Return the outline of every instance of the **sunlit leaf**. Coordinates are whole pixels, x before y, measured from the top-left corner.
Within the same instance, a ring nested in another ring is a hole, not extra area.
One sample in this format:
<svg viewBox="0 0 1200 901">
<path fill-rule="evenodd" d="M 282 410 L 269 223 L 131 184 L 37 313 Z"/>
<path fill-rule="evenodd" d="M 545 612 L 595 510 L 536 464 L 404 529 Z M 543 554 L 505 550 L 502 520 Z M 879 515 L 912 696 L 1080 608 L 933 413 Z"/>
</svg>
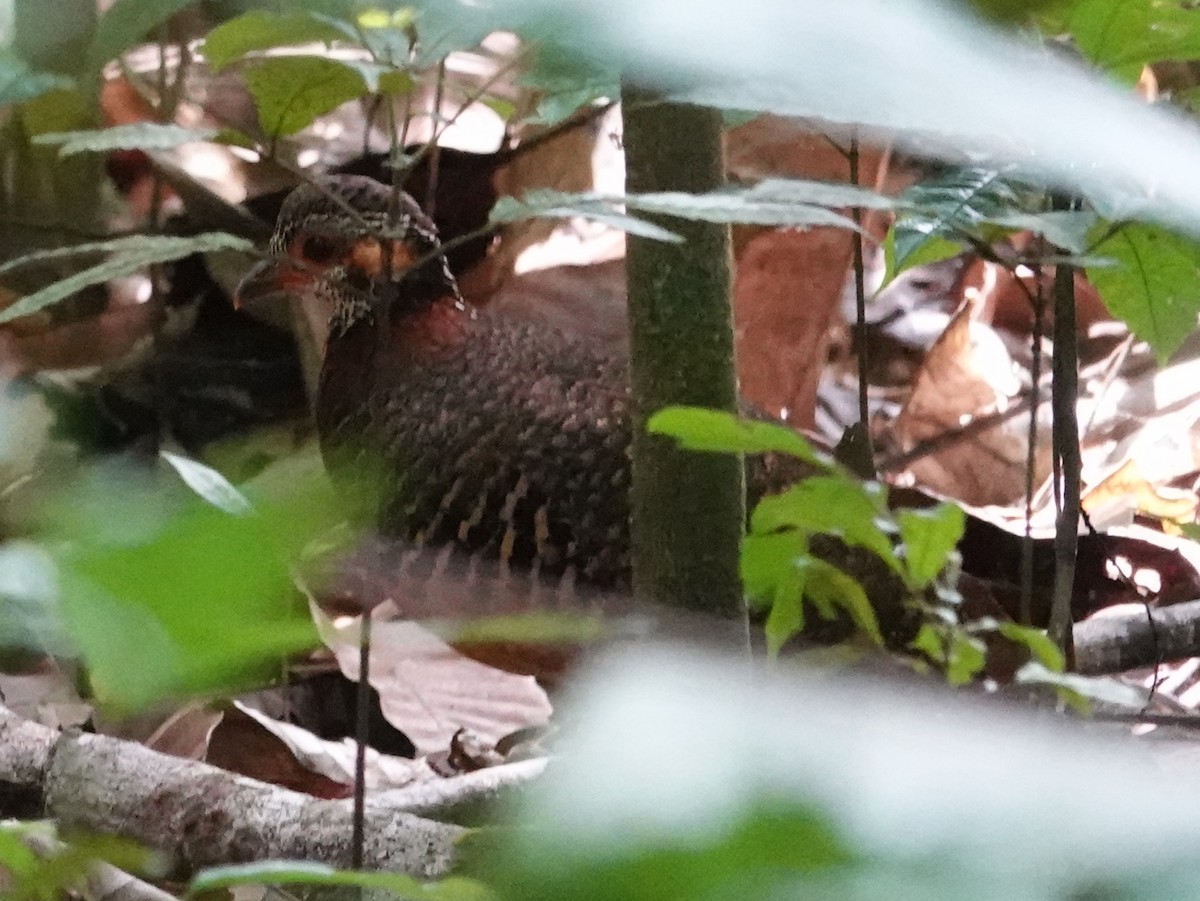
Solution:
<svg viewBox="0 0 1200 901">
<path fill-rule="evenodd" d="M 1014 678 L 1016 682 L 1048 685 L 1060 690 L 1060 695 L 1078 709 L 1086 711 L 1089 706 L 1086 701 L 1098 701 L 1140 710 L 1147 700 L 1147 691 L 1108 676 L 1085 676 L 1074 673 L 1052 671 L 1038 661 L 1029 661 L 1018 670 Z"/>
<path fill-rule="evenodd" d="M 1065 670 L 1065 658 L 1063 652 L 1048 636 L 1044 630 L 1017 624 L 1013 622 L 998 622 L 996 628 L 1004 637 L 1029 649 L 1039 663 L 1052 672 L 1060 673 Z"/>
<path fill-rule="evenodd" d="M 945 659 L 947 681 L 952 685 L 965 685 L 974 679 L 982 670 L 986 661 L 986 644 L 980 639 L 956 630 L 951 633 L 949 644 L 946 650 Z"/>
<path fill-rule="evenodd" d="M 247 65 L 244 76 L 248 88 L 255 99 L 262 128 L 268 135 L 279 136 L 294 134 L 311 124 L 316 118 L 368 93 L 368 86 L 361 72 L 352 65 L 316 56 L 287 56 L 257 60 Z"/>
<path fill-rule="evenodd" d="M 830 226 L 858 230 L 852 220 L 826 206 L 865 205 L 885 208 L 891 201 L 869 191 L 818 182 L 771 180 L 749 188 L 731 188 L 699 194 L 669 192 L 623 195 L 608 195 L 593 193 L 565 193 L 545 189 L 528 192 L 521 200 L 501 198 L 491 216 L 491 221 L 502 222 L 535 217 L 561 218 L 575 216 L 598 218 L 603 215 L 620 216 L 619 206 L 629 211 L 675 217 L 687 220 L 720 223 L 739 223 L 788 227 Z"/>
<path fill-rule="evenodd" d="M 945 567 L 963 533 L 965 522 L 965 516 L 962 509 L 952 504 L 942 504 L 928 509 L 904 509 L 899 512 L 898 518 L 903 548 L 903 556 L 913 587 L 922 588 L 928 585 Z"/>
<path fill-rule="evenodd" d="M 751 515 L 751 531 L 755 533 L 769 533 L 782 528 L 797 528 L 812 534 L 825 533 L 841 537 L 847 544 L 860 546 L 872 551 L 894 568 L 900 566 L 894 555 L 891 539 L 878 524 L 884 501 L 880 496 L 873 496 L 860 484 L 848 478 L 837 476 L 818 476 L 801 481 L 783 492 L 764 498 Z"/>
<path fill-rule="evenodd" d="M 224 250 L 253 251 L 252 243 L 242 238 L 224 233 L 206 233 L 188 237 L 155 235 L 135 236 L 29 254 L 0 266 L 0 272 L 35 261 L 103 252 L 112 254 L 107 260 L 30 294 L 0 312 L 0 323 L 29 315 L 66 298 L 86 287 L 135 273 L 152 264 L 166 262 L 193 254 Z"/>
<path fill-rule="evenodd" d="M 253 510 L 247 499 L 222 475 L 214 469 L 193 459 L 163 450 L 158 455 L 176 471 L 184 482 L 204 500 L 226 513 L 233 515 L 245 515 Z"/>
<path fill-rule="evenodd" d="M 722 411 L 693 407 L 670 407 L 657 412 L 647 422 L 647 431 L 674 437 L 684 449 L 701 451 L 755 453 L 778 452 L 797 457 L 823 469 L 829 469 L 833 464 L 826 456 L 815 451 L 806 439 L 793 430 L 781 424 L 744 419 Z"/>
<path fill-rule="evenodd" d="M 797 572 L 796 561 L 808 552 L 808 536 L 796 529 L 764 534 L 748 534 L 744 539 L 740 563 L 740 574 L 745 591 L 752 601 L 764 601 L 764 606 L 780 595 L 795 591 L 798 597 L 801 586 Z"/>
<path fill-rule="evenodd" d="M 796 584 L 796 591 L 777 594 L 771 606 L 764 628 L 769 656 L 776 657 L 785 643 L 803 629 L 805 620 L 802 600 L 803 582 L 797 577 Z"/>
<path fill-rule="evenodd" d="M 548 191 L 532 191 L 527 194 L 524 200 L 508 197 L 499 198 L 492 209 L 488 220 L 494 223 L 512 222 L 535 218 L 569 218 L 580 216 L 609 226 L 635 236 L 672 243 L 681 243 L 682 239 L 673 232 L 633 216 L 618 211 L 611 206 L 598 202 L 584 202 L 581 198 L 588 195 L 572 195 Z M 571 202 L 572 197 L 579 202 Z"/>
<path fill-rule="evenodd" d="M 329 17 L 321 17 L 305 12 L 276 12 L 264 10 L 251 10 L 216 27 L 209 33 L 200 50 L 215 73 L 234 60 L 251 52 L 293 45 L 316 43 L 330 44 L 336 41 L 356 40 L 354 29 Z"/>
<path fill-rule="evenodd" d="M 215 129 L 188 129 L 173 124 L 151 123 L 138 123 L 88 131 L 54 132 L 39 135 L 32 140 L 36 144 L 58 144 L 60 156 L 66 156 L 83 152 L 105 152 L 117 149 L 161 150 L 173 148 L 188 142 L 212 140 L 219 132 Z"/>
<path fill-rule="evenodd" d="M 1196 327 L 1200 304 L 1200 243 L 1151 225 L 1132 223 L 1124 226 L 1096 247 L 1096 252 L 1117 261 L 1116 267 L 1088 269 L 1088 276 L 1099 292 L 1109 310 L 1128 325 L 1137 336 L 1150 344 L 1160 362 L 1164 362 Z"/>
</svg>

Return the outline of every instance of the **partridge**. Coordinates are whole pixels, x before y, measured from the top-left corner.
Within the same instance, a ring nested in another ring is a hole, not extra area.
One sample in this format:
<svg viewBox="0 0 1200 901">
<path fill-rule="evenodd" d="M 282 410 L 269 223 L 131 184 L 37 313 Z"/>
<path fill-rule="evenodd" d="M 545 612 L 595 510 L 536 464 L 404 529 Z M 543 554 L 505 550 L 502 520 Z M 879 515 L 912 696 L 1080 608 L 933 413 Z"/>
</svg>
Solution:
<svg viewBox="0 0 1200 901">
<path fill-rule="evenodd" d="M 238 291 L 243 299 L 274 293 L 315 293 L 333 308 L 315 407 L 322 454 L 330 475 L 344 492 L 371 504 L 371 512 L 382 532 L 425 546 L 453 545 L 467 552 L 551 577 L 569 576 L 602 587 L 623 587 L 629 583 L 629 500 L 631 421 L 626 363 L 594 349 L 581 336 L 473 308 L 465 303 L 442 255 L 436 230 L 411 197 L 363 176 L 338 176 L 299 187 L 285 200 L 269 247 L 273 258 L 254 268 Z"/>
</svg>

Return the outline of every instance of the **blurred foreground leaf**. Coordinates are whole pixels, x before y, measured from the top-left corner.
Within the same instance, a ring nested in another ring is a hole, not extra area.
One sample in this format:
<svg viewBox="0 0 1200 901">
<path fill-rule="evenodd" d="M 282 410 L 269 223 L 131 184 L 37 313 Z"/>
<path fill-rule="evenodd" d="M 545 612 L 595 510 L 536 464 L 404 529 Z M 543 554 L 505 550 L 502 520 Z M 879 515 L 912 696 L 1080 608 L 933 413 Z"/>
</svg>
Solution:
<svg viewBox="0 0 1200 901">
<path fill-rule="evenodd" d="M 64 490 L 50 524 L 59 541 L 57 553 L 62 579 L 61 607 L 67 627 L 88 667 L 99 700 L 129 710 L 164 697 L 231 690 L 262 678 L 278 668 L 280 656 L 315 645 L 318 639 L 304 604 L 297 599 L 289 567 L 303 545 L 331 522 L 331 496 L 322 472 L 305 461 L 287 460 L 275 465 L 287 471 L 278 477 L 269 469 L 254 483 L 253 510 L 233 516 L 207 503 L 163 470 L 110 463 L 95 468 Z"/>
<path fill-rule="evenodd" d="M 139 123 L 94 130 L 43 133 L 32 139 L 35 144 L 60 144 L 59 155 L 66 156 L 83 152 L 105 152 L 117 149 L 139 149 L 146 150 L 169 149 L 188 142 L 213 140 L 218 134 L 217 129 L 188 129 L 173 124 L 153 123 Z"/>
<path fill-rule="evenodd" d="M 1126 735 L 1102 736 L 1068 721 L 1054 723 L 908 681 L 858 678 L 778 667 L 773 674 L 749 671 L 742 659 L 719 660 L 689 651 L 640 648 L 609 658 L 578 690 L 561 757 L 524 798 L 522 826 L 490 859 L 490 882 L 512 901 L 570 898 L 580 901 L 803 898 L 956 901 L 966 898 L 1060 901 L 1065 898 L 1183 899 L 1200 893 L 1200 866 L 1191 850 L 1200 835 L 1194 812 L 1200 796 L 1195 787 L 1152 765 Z"/>
<path fill-rule="evenodd" d="M 18 103 L 30 99 L 53 89 L 63 87 L 69 84 L 68 79 L 57 75 L 33 71 L 25 61 L 8 49 L 0 49 L 0 104 Z"/>
</svg>

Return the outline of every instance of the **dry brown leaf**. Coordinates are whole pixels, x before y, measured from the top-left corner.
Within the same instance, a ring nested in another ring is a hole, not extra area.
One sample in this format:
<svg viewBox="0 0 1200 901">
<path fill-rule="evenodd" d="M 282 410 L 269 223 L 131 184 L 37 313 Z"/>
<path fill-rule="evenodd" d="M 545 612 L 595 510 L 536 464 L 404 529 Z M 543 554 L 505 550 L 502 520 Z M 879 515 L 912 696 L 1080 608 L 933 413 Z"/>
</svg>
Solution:
<svg viewBox="0 0 1200 901">
<path fill-rule="evenodd" d="M 413 742 L 419 755 L 447 750 L 456 731 L 469 728 L 484 741 L 494 743 L 514 731 L 548 722 L 553 707 L 533 677 L 515 675 L 472 660 L 413 622 L 380 620 L 391 605 L 385 604 L 375 609 L 376 621 L 372 628 L 370 682 L 379 694 L 383 716 Z M 314 604 L 310 604 L 324 642 L 333 651 L 344 676 L 357 682 L 359 671 L 359 623 L 356 617 L 344 625 L 335 625 Z"/>
<path fill-rule="evenodd" d="M 926 357 L 907 402 L 892 427 L 892 435 L 900 450 L 909 451 L 919 443 L 958 429 L 973 418 L 1004 411 L 1021 389 L 1005 346 L 991 328 L 973 320 L 969 303 L 960 310 Z M 1021 414 L 917 460 L 908 469 L 918 483 L 944 496 L 953 497 L 971 506 L 1004 505 L 1023 497 L 1028 425 L 1027 414 Z M 1038 448 L 1036 483 L 1045 478 L 1049 469 L 1049 446 L 1044 440 Z M 1040 430 L 1045 439 L 1049 430 Z"/>
</svg>

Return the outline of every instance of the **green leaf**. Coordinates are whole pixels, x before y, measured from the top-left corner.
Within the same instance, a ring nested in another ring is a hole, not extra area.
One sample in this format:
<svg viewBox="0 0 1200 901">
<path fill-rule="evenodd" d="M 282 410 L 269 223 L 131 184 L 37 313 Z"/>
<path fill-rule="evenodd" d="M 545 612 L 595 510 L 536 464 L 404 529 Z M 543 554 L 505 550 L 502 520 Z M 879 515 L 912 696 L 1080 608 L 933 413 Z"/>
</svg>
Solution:
<svg viewBox="0 0 1200 901">
<path fill-rule="evenodd" d="M 964 243 L 937 236 L 931 236 L 919 242 L 914 242 L 909 235 L 901 239 L 905 244 L 903 259 L 898 259 L 896 248 L 897 238 L 896 223 L 893 223 L 884 240 L 885 272 L 883 284 L 887 285 L 897 276 L 906 270 L 952 258 L 963 252 L 965 248 Z"/>
<path fill-rule="evenodd" d="M 740 574 L 746 594 L 754 601 L 764 601 L 764 606 L 793 592 L 798 600 L 802 586 L 799 579 L 796 561 L 808 553 L 808 536 L 794 529 L 765 534 L 748 534 L 744 539 L 740 562 Z"/>
<path fill-rule="evenodd" d="M 58 608 L 59 580 L 54 558 L 44 547 L 29 541 L 11 540 L 0 545 L 0 648 L 21 648 L 64 657 L 73 656 L 73 649 L 68 637 L 63 630 Z"/>
<path fill-rule="evenodd" d="M 946 646 L 947 642 L 942 630 L 933 624 L 928 622 L 921 625 L 915 638 L 909 643 L 909 647 L 916 651 L 924 654 L 936 663 L 943 664 L 946 659 L 947 651 Z"/>
<path fill-rule="evenodd" d="M 1144 706 L 1148 696 L 1145 691 L 1111 677 L 1093 677 L 1070 673 L 1052 671 L 1038 661 L 1029 661 L 1018 670 L 1014 678 L 1016 683 L 1049 685 L 1057 689 L 1061 698 L 1076 709 L 1084 713 L 1089 712 L 1091 700 L 1114 704 L 1129 708 L 1138 709 Z"/>
<path fill-rule="evenodd" d="M 1123 0 L 1079 0 L 1073 6 L 1068 27 L 1077 47 L 1097 66 L 1117 73 L 1134 82 L 1145 65 L 1163 60 L 1188 60 L 1200 57 L 1200 14 L 1194 6 L 1174 0 L 1140 0 L 1134 3 Z"/>
<path fill-rule="evenodd" d="M 218 135 L 217 129 L 190 129 L 171 124 L 149 123 L 138 123 L 94 130 L 43 133 L 32 139 L 34 144 L 60 144 L 59 155 L 66 156 L 83 152 L 105 152 L 117 149 L 163 150 L 173 148 L 185 143 L 211 140 Z"/>
<path fill-rule="evenodd" d="M 576 199 L 591 195 L 573 195 L 547 190 L 529 191 L 523 201 L 512 197 L 502 197 L 497 200 L 489 216 L 489 221 L 493 223 L 513 222 L 534 218 L 568 218 L 579 216 L 601 223 L 635 236 L 672 243 L 681 243 L 682 239 L 676 234 L 656 225 L 618 211 L 601 203 L 570 203 L 563 200 Z"/>
<path fill-rule="evenodd" d="M 21 265 L 50 259 L 102 252 L 112 253 L 109 259 L 26 296 L 0 313 L 0 323 L 29 315 L 68 297 L 85 287 L 134 273 L 150 265 L 181 258 L 194 253 L 204 253 L 224 250 L 253 251 L 252 242 L 230 234 L 216 232 L 187 237 L 159 236 L 134 236 L 34 253 L 0 265 L 0 273 Z"/>
<path fill-rule="evenodd" d="M 715 815 L 706 801 L 698 805 L 704 819 L 693 828 L 666 833 L 659 825 L 662 819 L 652 817 L 636 828 L 639 840 L 627 841 L 624 835 L 606 844 L 591 834 L 580 847 L 565 847 L 560 829 L 539 847 L 529 839 L 521 849 L 503 849 L 495 854 L 495 865 L 502 869 L 489 880 L 506 888 L 505 897 L 525 901 L 689 901 L 694 898 L 715 901 L 760 901 L 791 898 L 881 898 L 898 896 L 885 892 L 865 892 L 849 873 L 858 873 L 853 842 L 837 825 L 837 817 L 824 815 L 817 799 L 781 800 L 744 778 L 742 769 L 736 777 L 723 768 L 722 774 L 735 780 L 742 795 L 727 804 L 723 815 Z M 842 877 L 848 890 L 822 891 Z M 520 843 L 522 835 L 508 840 Z"/>
<path fill-rule="evenodd" d="M 826 208 L 797 198 L 808 196 L 802 188 L 809 188 L 812 196 L 831 198 L 837 193 L 832 186 L 814 187 L 815 183 L 790 183 L 776 179 L 748 189 L 731 188 L 702 194 L 671 192 L 625 195 L 608 199 L 612 203 L 624 203 L 628 209 L 698 221 L 721 223 L 739 223 L 783 227 L 831 226 L 859 230 L 852 220 Z M 855 190 L 848 187 L 842 196 L 850 196 Z M 863 198 L 871 192 L 858 191 Z"/>
<path fill-rule="evenodd" d="M 165 697 L 233 690 L 251 684 L 278 670 L 280 656 L 310 647 L 316 642 L 315 629 L 304 605 L 297 603 L 290 565 L 305 542 L 330 525 L 329 488 L 323 476 L 302 480 L 289 473 L 289 492 L 261 492 L 252 513 L 232 517 L 191 494 L 177 479 L 160 469 L 121 467 L 109 462 L 87 470 L 66 486 L 51 508 L 49 530 L 55 537 L 56 556 L 62 580 L 61 607 L 70 635 L 86 662 L 98 699 L 123 710 L 136 709 Z"/>
<path fill-rule="evenodd" d="M 801 632 L 804 626 L 804 617 L 802 600 L 803 582 L 799 577 L 796 584 L 797 590 L 779 594 L 775 598 L 771 606 L 764 628 L 769 658 L 775 658 L 788 640 Z"/>
<path fill-rule="evenodd" d="M 293 56 L 257 60 L 245 68 L 245 81 L 257 104 L 261 126 L 266 133 L 273 136 L 282 136 L 296 133 L 310 125 L 316 118 L 368 93 L 368 86 L 361 72 L 353 66 L 315 56 Z"/>
<path fill-rule="evenodd" d="M 403 898 L 418 898 L 430 901 L 490 901 L 497 896 L 481 882 L 463 877 L 452 877 L 437 881 L 424 883 L 408 875 L 396 873 L 341 870 L 308 861 L 268 861 L 258 863 L 231 865 L 207 869 L 195 876 L 189 886 L 189 895 L 219 891 L 246 885 L 306 885 L 347 886 L 391 892 Z"/>
<path fill-rule="evenodd" d="M 146 39 L 151 31 L 161 25 L 175 13 L 191 4 L 192 0 L 115 0 L 100 19 L 88 54 L 87 65 L 88 71 L 97 72 L 108 62 L 135 44 Z"/>
<path fill-rule="evenodd" d="M 263 10 L 251 10 L 212 29 L 200 49 L 214 72 L 218 72 L 234 60 L 251 52 L 301 44 L 318 43 L 331 44 L 337 41 L 357 41 L 357 36 L 352 26 L 326 17 L 321 17 L 305 12 L 274 12 Z"/>
<path fill-rule="evenodd" d="M 705 408 L 680 406 L 665 408 L 652 415 L 647 423 L 647 431 L 675 438 L 685 450 L 739 453 L 756 453 L 779 452 L 802 459 L 821 469 L 829 469 L 834 465 L 826 455 L 818 453 L 800 434 L 779 423 L 742 419 L 730 413 Z"/>
<path fill-rule="evenodd" d="M 826 533 L 838 536 L 849 545 L 863 547 L 875 553 L 901 575 L 904 570 L 895 555 L 891 539 L 880 526 L 879 522 L 886 509 L 886 500 L 882 492 L 874 493 L 863 484 L 843 476 L 817 476 L 803 480 L 782 493 L 764 498 L 751 515 L 751 531 L 757 534 L 768 533 L 787 528 L 800 529 L 810 534 Z"/>
<path fill-rule="evenodd" d="M 1135 223 L 1125 225 L 1095 248 L 1097 252 L 1117 260 L 1118 267 L 1088 269 L 1088 276 L 1113 315 L 1124 321 L 1137 336 L 1150 344 L 1160 363 L 1165 362 L 1197 325 L 1197 316 L 1200 311 L 1200 243 L 1155 226 Z M 1095 229 L 1097 236 L 1104 233 L 1106 227 L 1102 223 Z"/>
<path fill-rule="evenodd" d="M 963 533 L 966 518 L 961 508 L 951 504 L 941 504 L 930 509 L 906 509 L 900 511 L 898 518 L 903 548 L 902 556 L 909 575 L 909 585 L 915 588 L 923 588 L 932 582 L 945 567 Z"/>
<path fill-rule="evenodd" d="M 220 472 L 193 459 L 163 450 L 158 455 L 173 468 L 184 482 L 200 497 L 218 509 L 230 515 L 244 515 L 250 513 L 252 508 L 248 500 Z"/>
<path fill-rule="evenodd" d="M 798 565 L 804 572 L 804 589 L 806 597 L 821 609 L 833 606 L 840 607 L 848 613 L 853 621 L 873 642 L 882 647 L 884 643 L 873 608 L 863 588 L 856 579 L 829 563 L 816 557 L 806 557 L 799 560 Z"/>
<path fill-rule="evenodd" d="M 959 245 L 964 235 L 971 234 L 991 216 L 1019 211 L 1018 195 L 998 170 L 966 167 L 951 170 L 907 188 L 900 197 L 901 204 L 909 211 L 897 218 L 893 226 L 893 272 L 897 274 L 917 264 L 951 256 L 960 251 L 949 252 L 949 244 Z M 933 251 L 924 245 L 936 242 Z"/>
<path fill-rule="evenodd" d="M 68 87 L 72 82 L 68 79 L 58 75 L 33 71 L 25 61 L 7 48 L 0 48 L 0 103 L 5 105 L 19 103 L 60 87 Z"/>
<path fill-rule="evenodd" d="M 945 658 L 947 680 L 952 685 L 958 686 L 968 684 L 981 672 L 986 662 L 986 644 L 981 640 L 956 629 L 951 632 L 950 639 Z"/>
<path fill-rule="evenodd" d="M 800 228 L 812 226 L 829 226 L 859 230 L 852 220 L 819 204 L 889 206 L 889 199 L 863 189 L 804 181 L 771 180 L 749 188 L 732 188 L 699 194 L 670 192 L 629 195 L 607 195 L 588 192 L 572 194 L 545 189 L 528 192 L 523 199 L 501 198 L 492 212 L 491 221 L 504 222 L 533 217 L 559 218 L 581 216 L 598 219 L 601 215 L 620 216 L 617 207 L 624 206 L 628 211 L 675 217 L 687 220 L 720 223 L 740 223 Z"/>
<path fill-rule="evenodd" d="M 1065 658 L 1063 652 L 1048 636 L 1044 630 L 1017 624 L 1013 622 L 999 622 L 996 626 L 997 631 L 1006 638 L 1027 648 L 1041 665 L 1052 672 L 1061 673 L 1065 671 Z"/>
<path fill-rule="evenodd" d="M 1099 217 L 1093 212 L 1084 210 L 1070 211 L 1056 211 L 1052 210 L 1033 213 L 1017 211 L 986 216 L 985 223 L 1010 231 L 1029 231 L 1042 236 L 1050 243 L 1073 254 L 1084 254 L 1090 247 L 1089 234 L 1096 224 Z"/>
<path fill-rule="evenodd" d="M 724 109 L 756 110 L 895 130 L 930 156 L 944 150 L 987 166 L 1019 165 L 1022 178 L 1084 195 L 1095 203 L 1123 204 L 1123 215 L 1142 215 L 1200 234 L 1200 186 L 1194 177 L 1194 161 L 1200 153 L 1200 135 L 1179 115 L 1143 104 L 1059 54 L 1010 32 L 988 26 L 958 3 L 852 0 L 835 4 L 781 4 L 773 0 L 745 0 L 736 6 L 737 29 L 716 5 L 711 14 L 681 0 L 620 0 L 600 5 L 560 0 L 497 0 L 468 5 L 489 27 L 509 29 L 576 62 L 581 71 L 597 60 L 656 90 L 667 100 Z M 905 52 L 878 66 L 878 46 L 903 33 Z"/>
<path fill-rule="evenodd" d="M 128 872 L 161 876 L 165 869 L 162 857 L 128 840 L 113 836 L 80 834 L 73 836 L 69 842 L 61 841 L 51 823 L 46 822 L 9 822 L 0 825 L 0 862 L 6 870 L 5 898 L 22 899 L 51 899 L 84 893 L 79 891 L 96 862 L 103 861 Z M 36 841 L 39 850 L 35 853 L 22 841 Z"/>
</svg>

